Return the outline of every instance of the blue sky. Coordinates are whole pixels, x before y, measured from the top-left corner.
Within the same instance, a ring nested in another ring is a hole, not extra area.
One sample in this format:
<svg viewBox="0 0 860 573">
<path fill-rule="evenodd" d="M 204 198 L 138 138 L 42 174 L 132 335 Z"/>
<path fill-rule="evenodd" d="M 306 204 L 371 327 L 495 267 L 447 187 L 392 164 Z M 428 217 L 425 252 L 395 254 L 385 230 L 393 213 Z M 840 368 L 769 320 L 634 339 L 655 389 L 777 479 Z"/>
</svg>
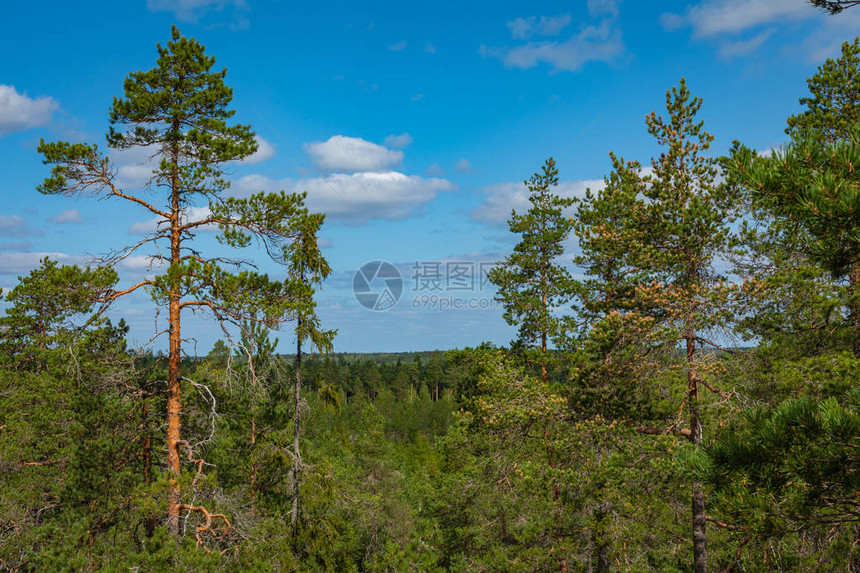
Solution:
<svg viewBox="0 0 860 573">
<path fill-rule="evenodd" d="M 260 139 L 258 154 L 229 168 L 235 195 L 265 190 L 308 191 L 310 208 L 328 213 L 322 236 L 334 272 L 318 298 L 325 326 L 339 329 L 336 351 L 398 351 L 457 348 L 487 341 L 503 344 L 515 336 L 479 275 L 482 268 L 510 252 L 515 240 L 504 223 L 511 210 L 528 208 L 521 183 L 554 155 L 562 182 L 558 192 L 577 195 L 599 186 L 610 167 L 608 152 L 645 162 L 659 151 L 645 131 L 644 117 L 664 105 L 666 91 L 685 76 L 692 93 L 705 99 L 701 116 L 715 137 L 714 154 L 725 152 L 734 138 L 761 150 L 782 144 L 786 117 L 798 111 L 798 99 L 806 94 L 805 79 L 860 31 L 860 9 L 826 17 L 801 0 L 711 0 L 655 3 L 608 0 L 553 2 L 300 2 L 249 0 L 137 0 L 126 2 L 8 3 L 0 20 L 0 202 L 0 287 L 9 289 L 46 254 L 70 264 L 130 243 L 148 228 L 147 214 L 117 202 L 40 196 L 35 189 L 48 172 L 35 150 L 40 138 L 103 143 L 110 105 L 129 72 L 154 67 L 156 42 L 166 42 L 174 22 L 184 35 L 196 37 L 227 71 L 239 122 L 252 124 Z M 405 287 L 398 303 L 385 311 L 365 310 L 351 294 L 356 269 L 370 260 L 390 261 L 401 273 Z M 130 322 L 132 344 L 143 345 L 164 322 L 143 294 L 122 299 L 113 312 Z M 206 353 L 221 331 L 213 321 L 188 315 L 184 328 L 189 352 Z M 124 188 L 138 192 L 148 170 L 139 154 L 113 156 Z M 129 260 L 119 269 L 125 284 L 151 273 L 142 257 Z M 246 254 L 274 276 L 281 272 L 254 251 Z M 201 245 L 216 249 L 212 234 L 201 233 Z M 293 341 L 287 330 L 279 335 L 285 352 Z"/>
</svg>

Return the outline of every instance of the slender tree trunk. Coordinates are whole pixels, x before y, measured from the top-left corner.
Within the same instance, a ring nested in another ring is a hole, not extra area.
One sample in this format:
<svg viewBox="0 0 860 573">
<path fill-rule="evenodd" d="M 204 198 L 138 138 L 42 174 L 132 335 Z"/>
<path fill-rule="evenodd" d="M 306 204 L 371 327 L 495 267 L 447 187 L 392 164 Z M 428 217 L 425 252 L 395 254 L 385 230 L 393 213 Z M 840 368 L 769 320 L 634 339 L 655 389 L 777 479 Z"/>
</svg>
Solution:
<svg viewBox="0 0 860 573">
<path fill-rule="evenodd" d="M 181 424 L 180 420 L 181 404 L 181 343 L 180 320 L 181 309 L 179 285 L 171 283 L 169 295 L 169 344 L 167 410 L 167 461 L 168 469 L 171 473 L 168 494 L 168 526 L 171 534 L 178 535 L 181 498 L 179 480 L 181 469 L 179 448 Z M 171 266 L 178 265 L 181 257 L 180 206 L 180 197 L 177 176 L 174 172 L 171 182 L 171 221 L 170 254 Z M 178 148 L 174 143 L 172 155 L 173 164 L 178 165 Z"/>
<path fill-rule="evenodd" d="M 547 291 L 546 262 L 544 259 L 541 263 L 542 270 L 541 271 L 542 305 L 543 316 L 542 319 L 544 322 L 541 328 L 541 351 L 542 355 L 541 364 L 541 379 L 544 384 L 548 381 L 547 365 L 546 367 L 548 318 Z"/>
<path fill-rule="evenodd" d="M 143 435 L 142 442 L 142 454 L 145 484 L 150 486 L 151 480 L 151 438 L 149 432 L 149 407 L 145 401 L 146 397 L 144 395 L 141 414 Z M 155 515 L 149 514 L 144 520 L 145 536 L 150 539 L 154 534 L 157 520 Z"/>
<path fill-rule="evenodd" d="M 180 443 L 181 381 L 180 358 L 181 347 L 180 342 L 180 309 L 178 292 L 170 293 L 169 316 L 170 334 L 167 405 L 167 460 L 168 468 L 171 473 L 168 497 L 168 519 L 170 532 L 175 535 L 179 534 L 180 492 L 179 478 L 181 471 L 179 449 Z"/>
<path fill-rule="evenodd" d="M 255 418 L 252 414 L 251 425 L 251 430 L 250 439 L 251 449 L 253 453 L 253 451 L 256 441 L 256 429 Z M 251 490 L 252 494 L 256 494 L 256 463 L 251 463 L 251 474 L 250 478 L 251 484 Z"/>
<path fill-rule="evenodd" d="M 151 459 L 151 439 L 149 433 L 149 408 L 145 401 L 145 396 L 141 411 L 143 437 L 142 438 L 142 454 L 145 483 L 149 485 L 151 481 L 150 469 Z"/>
<path fill-rule="evenodd" d="M 849 272 L 849 322 L 851 330 L 851 342 L 853 354 L 856 358 L 860 358 L 860 261 L 856 261 L 851 264 Z"/>
<path fill-rule="evenodd" d="M 695 334 L 690 320 L 685 331 L 687 358 L 687 371 L 688 387 L 687 394 L 689 414 L 690 434 L 689 438 L 692 443 L 698 446 L 702 441 L 702 427 L 698 407 L 697 369 L 695 359 Z M 696 481 L 692 486 L 692 516 L 694 569 L 695 573 L 707 573 L 706 526 L 706 520 L 704 496 L 702 485 Z"/>
<path fill-rule="evenodd" d="M 293 469 L 292 473 L 293 489 L 291 524 L 297 521 L 299 509 L 299 483 L 301 468 L 301 462 L 299 446 L 300 424 L 300 400 L 301 378 L 301 357 L 302 353 L 301 336 L 301 319 L 299 319 L 297 329 L 297 349 L 295 363 L 295 401 L 294 424 L 293 451 Z"/>
</svg>

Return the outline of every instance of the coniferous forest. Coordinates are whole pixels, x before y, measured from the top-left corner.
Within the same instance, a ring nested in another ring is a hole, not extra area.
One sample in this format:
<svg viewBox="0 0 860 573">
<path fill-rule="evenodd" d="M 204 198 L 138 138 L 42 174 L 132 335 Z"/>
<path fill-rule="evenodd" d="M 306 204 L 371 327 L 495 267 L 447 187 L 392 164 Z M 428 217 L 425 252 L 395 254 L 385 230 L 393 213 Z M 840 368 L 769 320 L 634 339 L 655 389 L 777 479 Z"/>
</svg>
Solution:
<svg viewBox="0 0 860 573">
<path fill-rule="evenodd" d="M 699 114 L 705 103 L 681 80 L 666 92 L 665 107 L 648 113 L 643 125 L 629 126 L 650 136 L 661 151 L 647 162 L 630 161 L 614 149 L 604 186 L 578 199 L 560 195 L 557 163 L 549 157 L 526 182 L 530 207 L 508 219 L 517 246 L 488 275 L 516 337 L 507 348 L 475 340 L 474 347 L 442 352 L 355 354 L 333 353 L 338 325 L 320 320 L 315 295 L 332 271 L 318 244 L 325 217 L 308 209 L 303 193 L 258 193 L 242 199 L 227 194 L 227 167 L 257 150 L 253 127 L 235 122 L 229 78 L 202 44 L 174 29 L 169 41 L 158 45 L 152 69 L 130 73 L 110 109 L 105 144 L 42 140 L 38 193 L 90 201 L 106 199 L 159 222 L 143 240 L 109 245 L 109 254 L 88 268 L 46 259 L 8 292 L 0 329 L 0 567 L 4 571 L 696 571 L 860 571 L 860 70 L 860 39 L 847 42 L 810 77 L 800 113 L 786 119 L 784 147 L 755 151 L 737 140 L 725 157 L 710 154 L 711 137 Z M 163 350 L 133 348 L 127 340 L 128 326 L 107 313 L 123 297 L 143 297 L 165 321 Z M 157 161 L 146 193 L 135 194 L 120 185 L 107 150 L 145 149 Z M 194 356 L 183 336 L 183 319 L 199 312 L 225 333 L 206 356 Z M 116 265 L 144 253 L 163 271 L 135 284 L 121 284 Z M 248 252 L 266 255 L 283 269 L 278 280 L 245 263 Z M 215 231 L 230 260 L 197 240 L 204 229 Z M 194 206 L 209 206 L 204 219 L 187 216 Z M 290 341 L 292 352 L 279 354 L 277 337 Z"/>
</svg>

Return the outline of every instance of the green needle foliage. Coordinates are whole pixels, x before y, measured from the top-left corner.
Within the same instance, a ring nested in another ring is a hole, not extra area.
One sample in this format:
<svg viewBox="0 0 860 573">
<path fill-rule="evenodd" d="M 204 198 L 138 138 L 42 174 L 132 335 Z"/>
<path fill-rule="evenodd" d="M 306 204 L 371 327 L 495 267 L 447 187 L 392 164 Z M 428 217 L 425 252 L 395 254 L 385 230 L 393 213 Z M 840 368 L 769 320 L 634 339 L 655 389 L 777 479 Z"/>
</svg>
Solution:
<svg viewBox="0 0 860 573">
<path fill-rule="evenodd" d="M 848 308 L 848 321 L 854 354 L 860 357 L 860 180 L 856 168 L 860 161 L 860 128 L 854 128 L 849 134 L 848 139 L 829 144 L 819 139 L 815 132 L 794 133 L 791 144 L 767 157 L 758 156 L 752 151 L 738 144 L 732 149 L 730 167 L 734 172 L 733 177 L 746 187 L 754 205 L 783 219 L 785 223 L 800 230 L 807 239 L 804 252 L 810 259 L 832 274 L 834 279 L 849 281 L 843 304 Z"/>
<path fill-rule="evenodd" d="M 294 317 L 305 288 L 298 280 L 274 281 L 240 261 L 207 256 L 194 245 L 195 234 L 207 226 L 219 228 L 218 240 L 229 247 L 244 248 L 256 241 L 278 262 L 286 263 L 284 247 L 300 234 L 307 212 L 301 195 L 260 193 L 245 199 L 223 196 L 229 185 L 224 173 L 225 164 L 251 155 L 257 148 L 251 127 L 240 124 L 230 125 L 232 91 L 224 82 L 226 70 L 212 71 L 215 61 L 196 40 L 184 38 L 174 26 L 171 41 L 159 47 L 155 69 L 131 73 L 124 83 L 124 97 L 115 98 L 110 112 L 111 127 L 106 137 L 109 148 L 119 150 L 140 149 L 157 161 L 146 188 L 163 196 L 161 204 L 133 190 L 121 189 L 109 156 L 101 152 L 96 145 L 42 142 L 38 148 L 53 171 L 39 188 L 42 193 L 75 196 L 89 194 L 120 200 L 155 219 L 155 230 L 137 243 L 120 248 L 105 258 L 110 267 L 143 250 L 154 263 L 165 265 L 164 273 L 108 295 L 108 301 L 146 287 L 155 303 L 168 313 L 169 351 L 167 391 L 167 466 L 170 473 L 168 513 L 171 532 L 179 533 L 180 508 L 206 515 L 181 503 L 179 477 L 189 444 L 181 438 L 181 360 L 182 356 L 181 311 L 209 311 L 220 321 L 241 325 L 242 320 L 261 320 L 271 326 Z M 204 214 L 199 218 L 190 217 L 194 207 Z"/>
<path fill-rule="evenodd" d="M 857 80 L 860 69 L 860 39 L 856 38 L 853 43 L 846 42 L 842 44 L 841 55 L 838 59 L 827 59 L 818 69 L 817 73 L 807 80 L 810 96 L 802 98 L 799 103 L 807 108 L 799 114 L 789 117 L 787 133 L 791 134 L 812 131 L 817 139 L 830 143 L 848 138 L 851 130 L 860 120 L 860 85 Z"/>
<path fill-rule="evenodd" d="M 722 370 L 702 349 L 719 347 L 712 332 L 726 323 L 729 317 L 729 297 L 733 289 L 714 266 L 727 248 L 734 206 L 730 187 L 717 182 L 716 159 L 704 156 L 713 138 L 696 118 L 701 106 L 701 98 L 692 98 L 683 78 L 679 87 L 666 92 L 666 119 L 653 112 L 646 118 L 647 130 L 666 150 L 651 162 L 652 174 L 645 174 L 640 164 L 611 156 L 615 170 L 606 180 L 606 187 L 595 196 L 589 193 L 578 205 L 575 231 L 583 253 L 574 259 L 590 278 L 579 284 L 580 314 L 592 325 L 587 346 L 597 366 L 584 374 L 612 382 L 646 377 L 669 366 L 682 356 L 686 390 L 681 399 L 689 426 L 678 431 L 682 420 L 681 411 L 666 429 L 644 429 L 656 433 L 678 432 L 695 444 L 701 444 L 703 434 L 699 398 L 700 385 L 719 392 L 707 381 Z M 704 495 L 700 484 L 693 484 L 693 515 L 694 569 L 700 573 L 707 569 Z M 683 355 L 677 350 L 683 344 Z"/>
<path fill-rule="evenodd" d="M 524 183 L 529 191 L 530 209 L 524 214 L 512 213 L 508 223 L 510 231 L 523 237 L 510 255 L 489 273 L 489 280 L 498 286 L 497 300 L 501 301 L 505 307 L 504 317 L 508 324 L 519 326 L 517 345 L 527 351 L 538 351 L 534 361 L 540 364 L 542 381 L 547 379 L 548 346 L 550 342 L 560 343 L 563 338 L 563 321 L 556 312 L 571 299 L 571 276 L 558 260 L 563 253 L 563 243 L 569 235 L 571 228 L 570 219 L 562 210 L 573 205 L 573 199 L 559 196 L 553 192 L 558 183 L 558 172 L 553 158 L 548 158 L 541 170 Z"/>
<path fill-rule="evenodd" d="M 856 242 L 852 239 L 856 192 L 852 187 L 854 162 L 851 156 L 860 102 L 856 79 L 860 71 L 860 46 L 857 39 L 842 45 L 841 57 L 824 62 L 807 82 L 811 96 L 799 100 L 807 109 L 787 119 L 792 142 L 769 157 L 761 157 L 738 143 L 734 145 L 730 157 L 724 159 L 728 180 L 745 194 L 743 201 L 748 211 L 740 237 L 738 270 L 745 278 L 744 296 L 746 308 L 741 326 L 748 338 L 759 340 L 761 349 L 800 356 L 818 354 L 845 347 L 851 329 L 844 328 L 844 311 L 848 296 L 842 282 L 851 271 L 851 262 L 856 256 Z"/>
<path fill-rule="evenodd" d="M 76 334 L 93 321 L 100 322 L 94 317 L 85 316 L 91 309 L 96 301 L 103 298 L 114 286 L 118 279 L 116 272 L 106 267 L 82 268 L 75 266 L 59 266 L 57 262 L 45 257 L 40 266 L 25 277 L 19 277 L 19 284 L 8 293 L 5 300 L 11 305 L 0 319 L 0 350 L 6 359 L 14 359 L 16 369 L 40 370 L 47 367 L 48 356 L 72 342 Z"/>
<path fill-rule="evenodd" d="M 766 554 L 776 539 L 797 536 L 804 540 L 800 556 L 810 558 L 806 563 L 817 563 L 816 570 L 854 570 L 860 563 L 860 553 L 855 544 L 860 517 L 857 494 L 860 489 L 860 472 L 858 466 L 860 451 L 860 392 L 855 388 L 840 399 L 833 397 L 818 401 L 811 398 L 785 402 L 772 410 L 758 408 L 750 411 L 708 447 L 695 453 L 692 459 L 695 473 L 712 488 L 715 510 L 737 525 L 734 531 L 740 542 L 760 547 Z"/>
</svg>

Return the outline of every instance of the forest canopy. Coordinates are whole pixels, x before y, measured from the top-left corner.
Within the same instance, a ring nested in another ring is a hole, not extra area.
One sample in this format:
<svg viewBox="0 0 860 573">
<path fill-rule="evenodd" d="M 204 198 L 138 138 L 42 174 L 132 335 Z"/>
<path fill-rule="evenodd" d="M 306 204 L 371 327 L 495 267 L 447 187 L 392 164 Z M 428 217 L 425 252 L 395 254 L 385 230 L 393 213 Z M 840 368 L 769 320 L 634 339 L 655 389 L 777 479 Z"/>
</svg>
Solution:
<svg viewBox="0 0 860 573">
<path fill-rule="evenodd" d="M 615 149 L 604 184 L 575 199 L 560 193 L 558 167 L 551 157 L 527 180 L 528 210 L 512 209 L 508 227 L 517 244 L 488 275 L 516 337 L 506 348 L 476 340 L 473 348 L 396 354 L 335 354 L 336 324 L 323 324 L 315 297 L 332 270 L 319 246 L 326 215 L 309 210 L 306 193 L 258 192 L 243 198 L 229 194 L 228 166 L 258 150 L 252 127 L 234 122 L 233 91 L 203 45 L 174 29 L 150 70 L 130 73 L 110 109 L 105 152 L 97 144 L 43 140 L 38 148 L 46 166 L 38 193 L 109 200 L 158 219 L 149 234 L 82 268 L 46 258 L 7 293 L 0 331 L 0 569 L 12 572 L 55 571 L 860 571 L 860 176 L 860 129 L 856 118 L 860 39 L 848 42 L 809 79 L 801 113 L 786 119 L 786 145 L 765 152 L 735 141 L 725 156 L 710 155 L 714 139 L 699 114 L 708 106 L 683 77 L 666 91 L 664 108 L 647 113 L 641 130 L 654 140 L 658 153 L 647 161 L 629 160 Z M 107 318 L 116 300 L 141 296 L 167 319 L 165 352 L 130 346 L 126 322 Z M 156 164 L 144 194 L 123 187 L 109 151 L 143 148 Z M 205 357 L 193 354 L 182 334 L 183 317 L 205 312 L 223 335 Z M 120 285 L 119 265 L 130 256 L 147 256 L 159 271 L 136 284 Z M 279 270 L 278 280 L 248 263 L 245 253 L 265 254 Z M 200 236 L 206 226 L 235 257 L 212 253 Z M 292 338 L 294 353 L 279 353 L 275 330 Z"/>
</svg>

